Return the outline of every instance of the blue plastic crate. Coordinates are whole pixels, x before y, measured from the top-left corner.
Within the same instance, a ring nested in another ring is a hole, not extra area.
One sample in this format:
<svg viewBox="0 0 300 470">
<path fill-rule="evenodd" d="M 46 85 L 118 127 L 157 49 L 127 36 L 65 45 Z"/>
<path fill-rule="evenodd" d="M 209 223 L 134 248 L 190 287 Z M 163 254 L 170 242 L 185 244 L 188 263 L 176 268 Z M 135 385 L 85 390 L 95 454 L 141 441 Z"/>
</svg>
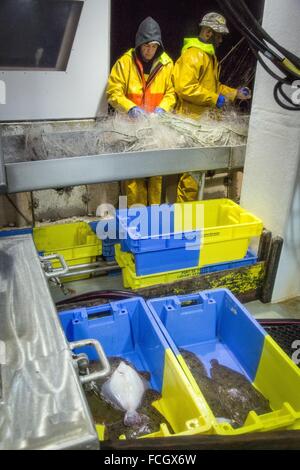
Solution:
<svg viewBox="0 0 300 470">
<path fill-rule="evenodd" d="M 215 272 L 233 269 L 246 266 L 252 265 L 256 263 L 257 263 L 258 259 L 257 255 L 256 255 L 250 250 L 248 250 L 247 254 L 244 259 L 222 263 L 211 265 L 205 266 L 201 268 L 200 273 L 203 274 L 207 274 Z"/>
<path fill-rule="evenodd" d="M 166 205 L 137 208 L 133 208 L 128 210 L 121 210 L 117 211 L 116 216 L 119 224 L 120 242 L 122 251 L 129 252 L 136 254 L 153 251 L 176 249 L 177 248 L 185 248 L 187 243 L 193 243 L 200 246 L 200 231 L 175 232 L 174 213 L 174 205 Z M 167 218 L 168 226 L 164 227 L 163 225 L 161 212 L 164 206 L 167 208 L 169 216 Z"/>
<path fill-rule="evenodd" d="M 179 349 L 184 349 L 194 353 L 202 360 L 209 374 L 211 366 L 209 362 L 213 359 L 217 359 L 220 363 L 245 375 L 250 381 L 254 380 L 262 351 L 266 333 L 246 309 L 228 289 L 218 289 L 184 296 L 178 296 L 149 300 L 147 304 L 175 354 L 180 355 Z"/>
<path fill-rule="evenodd" d="M 134 254 L 135 264 L 135 268 L 137 276 L 143 276 L 177 270 L 197 267 L 199 263 L 199 250 L 189 250 L 185 248 L 176 248 L 159 251 L 154 251 Z"/>
<path fill-rule="evenodd" d="M 151 386 L 159 392 L 162 388 L 164 357 L 167 344 L 146 306 L 145 302 L 139 298 L 126 300 L 93 307 L 83 308 L 60 312 L 59 317 L 68 341 L 77 341 L 82 339 L 93 338 L 100 342 L 107 356 L 119 356 L 129 361 L 139 370 L 151 372 Z M 79 352 L 85 352 L 91 360 L 98 360 L 94 350 L 92 347 L 81 348 Z"/>
<path fill-rule="evenodd" d="M 185 254 L 182 254 L 180 250 L 169 250 L 162 255 L 159 253 L 152 252 L 133 255 L 135 264 L 136 275 L 139 276 L 177 270 L 192 267 L 195 265 L 187 266 L 187 262 L 194 263 L 195 261 L 192 254 L 190 259 L 189 256 L 189 250 L 185 250 Z M 259 258 L 249 250 L 245 258 L 244 259 L 211 265 L 209 265 L 199 269 L 199 274 L 206 274 L 248 266 L 255 264 Z M 183 266 L 179 266 L 174 269 L 174 259 L 171 257 L 178 256 L 179 252 L 186 258 L 176 260 L 176 266 L 182 262 Z M 166 264 L 168 260 L 170 264 Z"/>
<path fill-rule="evenodd" d="M 200 248 L 201 240 L 200 231 L 180 232 L 174 232 L 174 213 L 172 205 L 165 206 L 169 208 L 169 227 L 163 227 L 161 212 L 161 206 L 153 206 L 141 209 L 140 214 L 136 208 L 136 215 L 130 215 L 130 211 L 122 210 L 117 212 L 120 230 L 120 237 L 119 241 L 122 251 L 127 252 L 131 252 L 134 256 L 135 267 L 137 276 L 142 276 L 182 269 L 192 268 L 198 266 L 199 262 Z M 143 218 L 144 227 L 141 226 L 141 217 Z"/>
<path fill-rule="evenodd" d="M 21 228 L 17 228 L 13 229 L 6 229 L 0 230 L 0 237 L 2 238 L 7 237 L 18 236 L 22 235 L 33 234 L 33 229 L 31 228 L 27 228 L 19 229 Z"/>
<path fill-rule="evenodd" d="M 140 298 L 134 298 L 103 305 L 60 312 L 59 317 L 63 328 L 68 340 L 73 341 L 84 339 L 95 339 L 99 341 L 108 357 L 115 356 L 122 358 L 132 363 L 138 371 L 150 372 L 150 387 L 158 391 L 161 397 L 152 404 L 165 418 L 160 425 L 160 429 L 146 437 L 168 437 L 172 435 L 189 435 L 209 432 L 211 425 L 210 416 L 203 412 L 194 391 L 147 306 L 144 300 Z M 91 361 L 97 359 L 92 348 L 83 348 L 74 352 L 85 352 Z M 97 427 L 100 439 L 103 439 L 103 431 L 100 423 Z M 165 422 L 166 419 L 171 426 L 174 434 Z"/>
<path fill-rule="evenodd" d="M 293 362 L 269 336 L 241 303 L 234 296 L 228 289 L 217 289 L 196 294 L 155 299 L 146 302 L 152 314 L 199 398 L 204 404 L 206 389 L 201 390 L 201 381 L 197 382 L 182 350 L 189 351 L 200 359 L 206 370 L 207 376 L 211 377 L 212 367 L 224 366 L 243 375 L 269 402 L 271 410 L 259 415 L 254 409 L 249 412 L 242 426 L 235 428 L 229 423 L 225 423 L 216 414 L 213 426 L 217 434 L 230 435 L 259 431 L 273 431 L 277 429 L 300 429 L 300 404 L 299 395 L 300 375 L 299 370 Z"/>
<path fill-rule="evenodd" d="M 109 262 L 115 261 L 115 250 L 114 246 L 117 242 L 118 244 L 118 239 L 114 239 L 106 238 L 102 240 L 102 255 L 105 260 Z M 97 234 L 97 227 L 99 223 L 103 223 L 104 225 L 107 223 L 107 219 L 102 221 L 94 221 L 89 223 L 90 226 L 93 231 Z"/>
<path fill-rule="evenodd" d="M 104 240 L 102 240 L 102 254 L 103 256 L 106 261 L 114 261 L 115 259 L 115 244 L 118 243 L 118 240 L 114 240 L 106 239 Z"/>
<path fill-rule="evenodd" d="M 98 224 L 98 221 L 92 221 L 94 222 L 89 222 L 89 225 L 94 232 L 95 233 L 96 233 L 96 229 Z"/>
</svg>

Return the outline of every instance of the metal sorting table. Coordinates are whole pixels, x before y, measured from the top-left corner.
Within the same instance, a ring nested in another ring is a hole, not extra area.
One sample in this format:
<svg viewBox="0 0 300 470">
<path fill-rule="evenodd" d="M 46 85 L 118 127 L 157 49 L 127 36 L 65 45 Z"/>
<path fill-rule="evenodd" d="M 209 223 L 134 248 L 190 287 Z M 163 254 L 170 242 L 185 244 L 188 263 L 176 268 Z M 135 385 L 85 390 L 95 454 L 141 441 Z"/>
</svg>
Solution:
<svg viewBox="0 0 300 470">
<path fill-rule="evenodd" d="M 108 182 L 159 175 L 168 175 L 177 174 L 188 171 L 204 171 L 222 169 L 238 169 L 244 166 L 246 146 L 232 147 L 174 149 L 136 152 L 130 152 L 63 158 L 39 161 L 12 163 L 5 163 L 7 192 L 12 193 L 55 188 Z"/>
<path fill-rule="evenodd" d="M 71 352 L 60 325 L 31 235 L 0 238 L 0 415 L 0 449 L 99 449 L 99 443 L 87 402 L 72 360 Z"/>
</svg>

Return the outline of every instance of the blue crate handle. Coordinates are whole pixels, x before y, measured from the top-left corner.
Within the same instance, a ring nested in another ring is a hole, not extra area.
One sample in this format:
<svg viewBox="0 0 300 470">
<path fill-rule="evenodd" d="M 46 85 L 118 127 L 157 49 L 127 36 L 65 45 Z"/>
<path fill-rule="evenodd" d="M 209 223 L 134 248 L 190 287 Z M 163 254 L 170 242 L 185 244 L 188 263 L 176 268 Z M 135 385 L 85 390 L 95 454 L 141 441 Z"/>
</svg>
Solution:
<svg viewBox="0 0 300 470">
<path fill-rule="evenodd" d="M 200 304 L 201 302 L 202 304 L 204 300 L 202 294 L 198 293 L 196 294 L 192 294 L 179 296 L 177 297 L 179 301 L 181 304 L 187 302 L 192 301 L 196 301 Z"/>
<path fill-rule="evenodd" d="M 115 316 L 115 313 L 110 304 L 108 303 L 109 304 L 105 304 L 98 306 L 87 307 L 86 310 L 88 316 L 91 315 L 95 314 L 108 313 L 112 315 L 110 316 Z"/>
</svg>

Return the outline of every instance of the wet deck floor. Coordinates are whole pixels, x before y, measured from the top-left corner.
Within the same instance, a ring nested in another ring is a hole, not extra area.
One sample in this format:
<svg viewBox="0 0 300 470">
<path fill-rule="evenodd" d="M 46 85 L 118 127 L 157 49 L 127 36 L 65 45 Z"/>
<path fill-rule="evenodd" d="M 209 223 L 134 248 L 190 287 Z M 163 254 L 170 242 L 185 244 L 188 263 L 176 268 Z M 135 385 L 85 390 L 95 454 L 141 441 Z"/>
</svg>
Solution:
<svg viewBox="0 0 300 470">
<path fill-rule="evenodd" d="M 247 309 L 253 314 L 255 318 L 260 319 L 300 319 L 300 297 L 295 297 L 297 298 L 290 299 L 286 301 L 274 304 L 264 304 L 259 301 L 249 302 L 251 303 L 246 304 Z"/>
</svg>

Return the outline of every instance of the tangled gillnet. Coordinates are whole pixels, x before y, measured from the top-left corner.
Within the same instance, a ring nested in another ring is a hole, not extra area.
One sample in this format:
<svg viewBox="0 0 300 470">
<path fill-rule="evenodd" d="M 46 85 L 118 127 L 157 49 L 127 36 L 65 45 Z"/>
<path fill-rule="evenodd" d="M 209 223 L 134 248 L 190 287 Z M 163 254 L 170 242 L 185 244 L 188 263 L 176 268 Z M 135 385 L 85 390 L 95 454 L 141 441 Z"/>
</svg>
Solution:
<svg viewBox="0 0 300 470">
<path fill-rule="evenodd" d="M 213 147 L 228 146 L 233 147 L 246 144 L 249 117 L 229 110 L 221 113 L 215 112 L 205 114 L 198 121 L 170 113 L 160 115 L 150 114 L 138 120 L 132 120 L 126 115 L 103 116 L 87 128 L 83 129 L 72 129 L 54 130 L 48 125 L 31 126 L 25 133 L 22 143 L 11 142 L 11 153 L 6 141 L 5 161 L 30 161 L 82 156 L 165 149 L 201 147 Z"/>
</svg>

